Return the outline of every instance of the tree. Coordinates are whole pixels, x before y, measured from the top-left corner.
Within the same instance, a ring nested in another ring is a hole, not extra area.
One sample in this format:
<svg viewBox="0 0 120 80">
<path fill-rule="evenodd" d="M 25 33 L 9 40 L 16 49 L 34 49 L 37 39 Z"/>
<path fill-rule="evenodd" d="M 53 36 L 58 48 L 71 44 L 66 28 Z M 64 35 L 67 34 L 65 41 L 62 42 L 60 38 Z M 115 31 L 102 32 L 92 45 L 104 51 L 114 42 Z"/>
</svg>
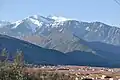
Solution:
<svg viewBox="0 0 120 80">
<path fill-rule="evenodd" d="M 8 54 L 6 48 L 4 48 L 1 52 L 1 56 L 0 54 L 1 58 L 3 58 L 2 62 L 1 60 L 1 65 L 3 65 L 3 67 L 6 63 L 8 59 Z"/>
<path fill-rule="evenodd" d="M 1 56 L 3 56 L 7 57 L 7 51 L 5 47 L 1 52 Z"/>
<path fill-rule="evenodd" d="M 16 55 L 14 61 L 15 64 L 19 65 L 23 65 L 24 61 L 23 52 L 18 50 L 17 49 Z"/>
</svg>

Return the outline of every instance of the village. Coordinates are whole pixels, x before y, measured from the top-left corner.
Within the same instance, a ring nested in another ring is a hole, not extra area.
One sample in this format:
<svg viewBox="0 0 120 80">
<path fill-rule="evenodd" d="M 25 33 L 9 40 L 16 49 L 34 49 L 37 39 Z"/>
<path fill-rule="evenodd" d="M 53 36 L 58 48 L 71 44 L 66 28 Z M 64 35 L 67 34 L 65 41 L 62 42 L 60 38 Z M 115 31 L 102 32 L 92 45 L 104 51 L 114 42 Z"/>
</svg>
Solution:
<svg viewBox="0 0 120 80">
<path fill-rule="evenodd" d="M 75 78 L 75 80 L 120 80 L 120 69 L 118 68 L 110 68 L 96 67 L 82 66 L 59 66 L 61 65 L 57 66 L 40 66 L 34 65 L 34 68 L 30 67 L 28 68 L 28 72 L 29 70 L 35 72 L 36 72 L 40 70 L 50 72 L 64 73 L 66 75 L 74 76 Z"/>
</svg>

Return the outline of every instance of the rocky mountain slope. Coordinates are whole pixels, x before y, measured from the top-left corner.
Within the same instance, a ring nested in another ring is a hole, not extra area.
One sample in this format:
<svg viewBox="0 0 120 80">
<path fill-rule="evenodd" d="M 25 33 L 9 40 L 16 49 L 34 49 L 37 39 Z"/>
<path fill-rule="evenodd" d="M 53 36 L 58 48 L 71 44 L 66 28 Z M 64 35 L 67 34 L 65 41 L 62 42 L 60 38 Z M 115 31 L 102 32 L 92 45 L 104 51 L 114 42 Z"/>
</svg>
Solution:
<svg viewBox="0 0 120 80">
<path fill-rule="evenodd" d="M 107 60 L 96 54 L 84 52 L 77 51 L 79 52 L 76 53 L 80 55 L 76 57 L 71 57 L 76 55 L 76 54 L 74 55 L 75 52 L 67 53 L 65 54 L 55 50 L 48 49 L 42 48 L 33 44 L 29 43 L 28 42 L 13 38 L 14 37 L 10 37 L 5 35 L 0 35 L 0 51 L 4 48 L 6 48 L 9 53 L 9 55 L 14 55 L 18 54 L 16 53 L 16 49 L 17 51 L 18 49 L 23 51 L 24 55 L 24 58 L 26 62 L 34 64 L 45 64 L 60 65 L 84 65 L 99 66 L 109 66 L 107 65 L 108 61 Z M 84 57 L 84 58 L 81 62 L 80 60 Z M 77 59 L 75 58 L 80 57 Z M 79 58 L 82 57 L 81 59 Z M 94 62 L 93 60 L 94 58 Z M 86 63 L 83 63 L 84 62 Z"/>
<path fill-rule="evenodd" d="M 52 49 L 60 51 L 64 53 L 71 52 L 77 50 L 88 52 L 94 52 L 91 48 L 86 45 L 83 44 L 85 41 L 81 39 L 78 38 L 71 33 L 72 32 L 66 31 L 62 33 L 55 30 L 56 31 L 52 31 L 47 37 L 43 36 L 34 35 L 30 36 L 24 37 L 22 39 L 35 44 L 45 48 Z"/>
</svg>

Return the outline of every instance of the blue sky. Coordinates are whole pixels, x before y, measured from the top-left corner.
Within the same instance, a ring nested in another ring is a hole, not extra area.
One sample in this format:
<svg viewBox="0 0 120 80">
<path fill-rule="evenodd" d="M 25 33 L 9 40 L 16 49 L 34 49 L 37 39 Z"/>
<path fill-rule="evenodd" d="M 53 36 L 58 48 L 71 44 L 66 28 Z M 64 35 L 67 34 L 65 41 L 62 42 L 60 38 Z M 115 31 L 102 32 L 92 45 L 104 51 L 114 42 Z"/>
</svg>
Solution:
<svg viewBox="0 0 120 80">
<path fill-rule="evenodd" d="M 120 27 L 120 6 L 113 1 L 115 0 L 0 0 L 0 20 L 8 20 L 13 21 L 25 18 L 26 17 L 29 15 L 39 14 L 44 16 L 53 15 L 62 16 L 64 17 L 77 19 L 81 21 L 99 21 L 109 24 L 114 25 L 116 25 Z"/>
</svg>

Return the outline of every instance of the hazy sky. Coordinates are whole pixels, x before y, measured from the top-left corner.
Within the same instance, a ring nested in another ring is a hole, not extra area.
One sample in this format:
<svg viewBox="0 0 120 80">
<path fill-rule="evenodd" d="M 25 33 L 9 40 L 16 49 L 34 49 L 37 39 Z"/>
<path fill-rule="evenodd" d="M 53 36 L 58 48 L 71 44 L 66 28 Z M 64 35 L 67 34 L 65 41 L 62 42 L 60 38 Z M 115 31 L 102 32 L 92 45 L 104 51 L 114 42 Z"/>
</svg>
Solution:
<svg viewBox="0 0 120 80">
<path fill-rule="evenodd" d="M 120 6 L 113 1 L 115 0 L 0 0 L 0 20 L 8 20 L 13 21 L 25 18 L 26 17 L 29 15 L 39 14 L 44 16 L 53 15 L 62 16 L 64 17 L 77 19 L 81 21 L 100 21 L 108 24 L 115 25 L 119 26 L 120 28 Z"/>
</svg>

